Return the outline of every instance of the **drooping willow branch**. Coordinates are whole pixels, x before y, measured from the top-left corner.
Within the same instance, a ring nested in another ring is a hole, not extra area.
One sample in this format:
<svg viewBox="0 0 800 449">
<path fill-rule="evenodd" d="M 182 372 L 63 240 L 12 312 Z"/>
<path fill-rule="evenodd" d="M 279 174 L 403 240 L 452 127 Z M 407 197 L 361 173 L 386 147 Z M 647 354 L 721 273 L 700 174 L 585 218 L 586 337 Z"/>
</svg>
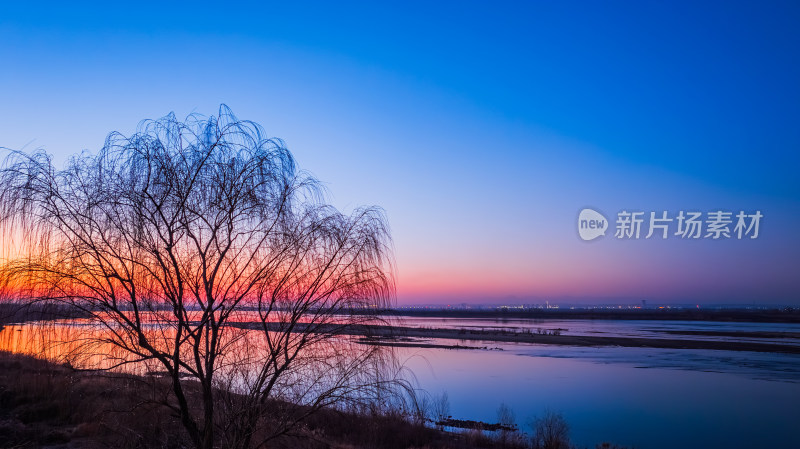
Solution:
<svg viewBox="0 0 800 449">
<path fill-rule="evenodd" d="M 237 119 L 225 105 L 217 117 L 191 116 L 183 122 L 170 115 L 158 120 L 141 122 L 138 132 L 129 138 L 113 132 L 98 155 L 86 153 L 73 157 L 63 169 L 56 168 L 46 152 L 24 153 L 10 150 L 0 169 L 0 231 L 8 242 L 0 270 L 4 295 L 20 302 L 62 303 L 79 310 L 102 330 L 94 340 L 119 351 L 114 365 L 155 361 L 173 380 L 174 396 L 184 424 L 196 447 L 213 447 L 215 428 L 242 428 L 256 423 L 272 398 L 290 397 L 290 391 L 316 405 L 362 390 L 370 383 L 364 375 L 379 355 L 374 347 L 344 347 L 343 327 L 374 318 L 368 311 L 386 307 L 394 296 L 390 233 L 381 209 L 364 207 L 346 215 L 326 204 L 317 180 L 298 169 L 282 140 L 266 138 L 259 125 Z M 246 422 L 220 424 L 216 404 L 220 382 L 236 392 L 251 409 L 234 415 Z M 199 413 L 189 405 L 181 379 L 189 375 L 203 387 L 203 405 Z M 237 445 L 251 445 L 251 436 L 234 438 Z"/>
</svg>

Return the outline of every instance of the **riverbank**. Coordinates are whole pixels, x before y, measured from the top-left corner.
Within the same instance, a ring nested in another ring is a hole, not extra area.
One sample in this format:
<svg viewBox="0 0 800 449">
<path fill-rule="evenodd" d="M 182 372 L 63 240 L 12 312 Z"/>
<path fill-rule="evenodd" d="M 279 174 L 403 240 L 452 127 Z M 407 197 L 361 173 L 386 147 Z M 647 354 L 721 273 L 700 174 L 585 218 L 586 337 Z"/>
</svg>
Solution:
<svg viewBox="0 0 800 449">
<path fill-rule="evenodd" d="M 437 346 L 454 349 L 488 349 L 482 346 L 448 345 L 432 343 L 426 340 L 437 339 L 468 341 L 501 342 L 588 347 L 609 346 L 673 349 L 699 349 L 796 354 L 800 354 L 800 346 L 790 344 L 716 340 L 694 340 L 690 338 L 655 338 L 608 336 L 565 335 L 558 332 L 541 333 L 496 329 L 470 329 L 428 328 L 362 324 L 344 327 L 337 325 L 314 325 L 315 329 L 320 332 L 337 332 L 344 335 L 362 336 L 361 342 L 366 344 L 392 346 L 423 347 Z M 228 325 L 244 328 L 262 328 L 260 323 L 233 322 Z M 295 332 L 306 332 L 306 326 L 299 323 L 295 328 Z M 276 323 L 267 323 L 269 328 L 278 329 L 280 325 Z M 765 338 L 769 338 L 771 333 L 765 333 Z"/>
<path fill-rule="evenodd" d="M 190 447 L 190 442 L 185 438 L 178 418 L 168 406 L 169 383 L 159 376 L 141 377 L 117 373 L 79 371 L 24 355 L 0 352 L 0 447 L 53 448 L 169 448 Z M 501 443 L 481 432 L 464 434 L 440 431 L 412 421 L 399 414 L 360 415 L 325 409 L 312 415 L 290 435 L 284 435 L 273 441 L 275 447 L 310 449 L 333 448 L 377 448 L 400 449 L 411 447 L 421 447 L 445 449 L 464 449 L 501 447 Z"/>
<path fill-rule="evenodd" d="M 532 319 L 555 320 L 642 320 L 687 321 L 740 322 L 782 323 L 800 323 L 800 308 L 796 307 L 783 306 L 771 308 L 701 308 L 673 307 L 639 308 L 584 307 L 568 308 L 500 308 L 480 309 L 458 308 L 399 308 L 386 310 L 380 313 L 388 317 L 426 317 L 472 319 Z"/>
</svg>

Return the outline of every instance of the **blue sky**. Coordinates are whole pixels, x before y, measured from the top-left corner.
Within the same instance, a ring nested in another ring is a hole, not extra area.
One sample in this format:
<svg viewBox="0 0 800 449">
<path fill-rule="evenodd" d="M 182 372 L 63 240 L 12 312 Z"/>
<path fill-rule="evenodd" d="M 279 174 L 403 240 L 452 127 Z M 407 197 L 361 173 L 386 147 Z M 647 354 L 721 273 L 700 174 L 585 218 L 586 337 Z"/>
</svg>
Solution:
<svg viewBox="0 0 800 449">
<path fill-rule="evenodd" d="M 0 6 L 0 147 L 45 149 L 61 160 L 82 149 L 97 150 L 110 130 L 132 133 L 140 119 L 192 113 L 214 114 L 223 102 L 240 117 L 261 123 L 270 134 L 284 139 L 302 166 L 327 183 L 333 203 L 344 210 L 366 203 L 386 208 L 395 239 L 400 303 L 447 302 L 626 301 L 800 303 L 800 241 L 795 233 L 800 214 L 800 186 L 795 175 L 800 162 L 800 6 L 791 2 L 482 2 L 375 4 L 218 4 L 38 4 L 35 8 L 17 2 Z M 588 244 L 576 238 L 577 211 L 589 205 L 612 217 L 620 210 L 760 210 L 765 214 L 760 239 L 749 241 L 620 241 L 609 237 Z"/>
</svg>

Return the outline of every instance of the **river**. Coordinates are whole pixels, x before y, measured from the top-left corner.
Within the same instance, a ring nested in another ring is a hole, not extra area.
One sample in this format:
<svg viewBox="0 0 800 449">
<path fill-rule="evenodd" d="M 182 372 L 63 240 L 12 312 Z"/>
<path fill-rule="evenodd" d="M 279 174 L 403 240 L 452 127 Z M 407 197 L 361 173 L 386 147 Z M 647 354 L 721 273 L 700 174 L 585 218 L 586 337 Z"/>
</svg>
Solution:
<svg viewBox="0 0 800 449">
<path fill-rule="evenodd" d="M 446 391 L 450 404 L 450 414 L 455 418 L 497 422 L 497 408 L 503 403 L 511 408 L 521 429 L 526 430 L 531 419 L 548 409 L 562 414 L 570 425 L 573 442 L 580 447 L 590 447 L 604 441 L 645 449 L 704 448 L 800 448 L 800 355 L 735 351 L 609 347 L 578 347 L 486 342 L 480 343 L 486 350 L 404 348 L 401 352 L 406 365 L 421 387 L 436 396 Z M 774 343 L 797 343 L 795 333 L 800 334 L 800 324 L 589 320 L 512 320 L 431 318 L 407 317 L 398 319 L 404 326 L 463 328 L 560 329 L 565 334 L 647 337 L 664 336 L 665 331 L 712 331 L 785 332 L 788 337 L 768 340 Z M 742 336 L 741 341 L 765 341 Z M 696 339 L 721 337 L 691 336 Z M 464 342 L 475 347 L 477 341 Z"/>
</svg>

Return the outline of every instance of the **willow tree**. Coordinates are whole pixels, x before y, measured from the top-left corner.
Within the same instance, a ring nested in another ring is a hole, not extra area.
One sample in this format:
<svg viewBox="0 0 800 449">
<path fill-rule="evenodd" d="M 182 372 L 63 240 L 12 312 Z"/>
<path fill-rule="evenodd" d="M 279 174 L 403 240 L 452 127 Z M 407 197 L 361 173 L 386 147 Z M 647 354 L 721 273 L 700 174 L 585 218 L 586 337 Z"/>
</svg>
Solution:
<svg viewBox="0 0 800 449">
<path fill-rule="evenodd" d="M 326 204 L 317 180 L 296 168 L 294 159 L 281 140 L 266 137 L 258 124 L 239 120 L 223 105 L 217 117 L 192 116 L 181 122 L 172 114 L 158 120 L 143 121 L 132 137 L 111 133 L 100 153 L 75 155 L 61 170 L 45 152 L 9 152 L 0 171 L 0 212 L 4 234 L 23 236 L 14 253 L 3 262 L 0 274 L 17 300 L 66 304 L 81 311 L 95 326 L 82 337 L 95 352 L 104 352 L 107 368 L 156 366 L 171 380 L 168 406 L 175 410 L 195 447 L 254 447 L 290 430 L 308 414 L 324 406 L 356 403 L 382 394 L 384 364 L 378 347 L 358 344 L 347 328 L 369 319 L 393 298 L 390 239 L 385 217 L 378 208 L 361 208 L 347 215 Z"/>
</svg>

